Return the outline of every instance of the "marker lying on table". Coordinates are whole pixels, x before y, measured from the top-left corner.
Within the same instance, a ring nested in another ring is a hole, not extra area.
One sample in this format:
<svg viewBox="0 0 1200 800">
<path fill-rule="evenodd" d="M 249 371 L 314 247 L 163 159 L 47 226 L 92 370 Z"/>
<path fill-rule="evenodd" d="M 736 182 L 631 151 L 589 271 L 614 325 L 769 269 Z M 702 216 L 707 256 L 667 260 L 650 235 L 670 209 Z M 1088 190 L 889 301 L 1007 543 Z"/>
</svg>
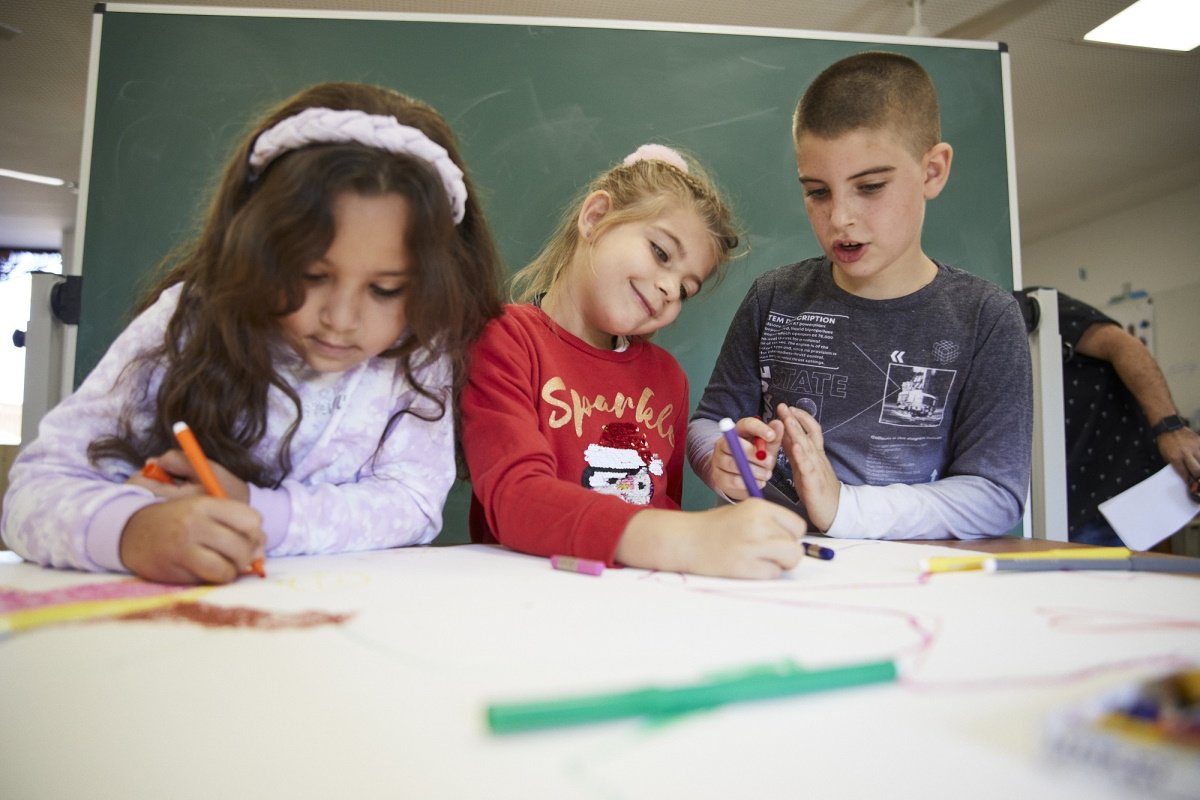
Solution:
<svg viewBox="0 0 1200 800">
<path fill-rule="evenodd" d="M 719 423 L 719 428 L 729 446 L 749 495 L 753 497 L 762 498 L 763 494 L 754 477 L 748 460 L 735 430 L 735 424 L 731 418 L 723 418 Z"/>
<path fill-rule="evenodd" d="M 1101 547 L 1097 548 L 1064 548 L 1036 551 L 1001 553 L 981 553 L 969 556 L 935 557 L 923 559 L 920 563 L 922 571 L 932 573 L 983 569 L 985 562 L 992 559 L 1004 560 L 1019 559 L 1096 559 L 1100 560 L 1129 558 L 1132 552 L 1127 548 L 1118 547 Z"/>
<path fill-rule="evenodd" d="M 984 571 L 1043 571 L 1070 570 L 1074 571 L 1107 570 L 1188 573 L 1200 573 L 1200 558 L 1165 556 L 1132 555 L 1124 558 L 1103 559 L 1085 558 L 1081 559 L 1069 558 L 1045 559 L 988 559 L 984 564 Z"/>
<path fill-rule="evenodd" d="M 487 708 L 487 722 L 492 733 L 511 733 L 538 729 L 600 722 L 639 716 L 666 716 L 707 709 L 730 703 L 751 701 L 893 681 L 897 676 L 896 667 L 891 660 L 816 670 L 805 670 L 792 663 L 757 668 L 735 675 L 686 686 L 666 688 L 652 687 L 629 691 L 526 703 L 492 704 Z"/>
<path fill-rule="evenodd" d="M 603 573 L 605 566 L 603 562 L 596 560 L 559 555 L 553 555 L 550 559 L 552 566 L 556 569 L 581 573 L 598 576 Z"/>
<path fill-rule="evenodd" d="M 173 432 L 176 439 L 205 490 L 210 496 L 218 498 L 227 498 L 226 494 L 210 465 L 199 443 L 187 424 L 181 421 L 173 424 Z M 260 577 L 266 578 L 264 560 L 259 558 L 252 561 L 251 570 Z"/>
</svg>

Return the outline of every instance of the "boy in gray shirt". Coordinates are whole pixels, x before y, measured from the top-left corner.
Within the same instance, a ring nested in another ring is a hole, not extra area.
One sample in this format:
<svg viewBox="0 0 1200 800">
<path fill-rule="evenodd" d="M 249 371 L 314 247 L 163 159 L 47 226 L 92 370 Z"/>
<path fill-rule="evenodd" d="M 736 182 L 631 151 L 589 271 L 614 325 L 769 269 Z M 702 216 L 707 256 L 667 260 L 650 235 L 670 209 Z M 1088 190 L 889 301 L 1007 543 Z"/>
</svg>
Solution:
<svg viewBox="0 0 1200 800">
<path fill-rule="evenodd" d="M 940 193 L 949 177 L 953 148 L 941 141 L 937 95 L 927 73 L 914 60 L 893 53 L 857 53 L 830 66 L 808 87 L 795 112 L 793 135 L 808 219 L 825 255 L 773 270 L 757 279 L 735 314 L 708 385 L 688 429 L 688 455 L 693 468 L 715 491 L 735 501 L 748 493 L 717 421 L 731 417 L 757 480 L 775 497 L 792 501 L 818 532 L 846 538 L 973 538 L 1004 534 L 1019 521 L 1028 489 L 1031 454 L 1032 400 L 1029 351 L 1021 313 L 1013 297 L 989 281 L 929 258 L 920 247 L 925 204 Z M 757 436 L 765 441 L 762 460 L 750 442 Z"/>
</svg>

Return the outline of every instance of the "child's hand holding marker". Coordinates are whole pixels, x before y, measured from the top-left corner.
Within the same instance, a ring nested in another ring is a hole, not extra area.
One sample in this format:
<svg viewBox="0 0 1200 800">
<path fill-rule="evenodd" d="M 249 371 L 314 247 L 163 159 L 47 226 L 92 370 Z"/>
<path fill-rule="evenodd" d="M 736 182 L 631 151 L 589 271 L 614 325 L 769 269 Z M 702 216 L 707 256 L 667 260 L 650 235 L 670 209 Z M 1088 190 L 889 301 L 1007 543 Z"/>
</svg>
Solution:
<svg viewBox="0 0 1200 800">
<path fill-rule="evenodd" d="M 253 562 L 263 557 L 266 542 L 259 513 L 244 503 L 202 495 L 191 495 L 152 504 L 134 513 L 125 525 L 120 539 L 119 550 L 121 560 L 129 570 L 143 579 L 163 583 L 228 583 L 250 570 Z"/>
<path fill-rule="evenodd" d="M 141 578 L 168 583 L 226 583 L 249 571 L 264 578 L 265 538 L 258 513 L 247 505 L 248 486 L 219 465 L 210 464 L 189 428 L 183 423 L 176 423 L 174 431 L 183 451 L 173 450 L 147 463 L 139 475 L 130 479 L 168 501 L 139 510 L 128 520 L 120 540 L 120 557 L 127 567 Z"/>
<path fill-rule="evenodd" d="M 804 556 L 803 537 L 807 529 L 804 518 L 783 506 L 755 498 L 686 515 L 659 509 L 646 509 L 632 518 L 616 550 L 616 561 L 629 565 L 648 563 L 652 555 L 659 570 L 740 578 L 768 579 L 775 578 L 798 565 Z"/>
<path fill-rule="evenodd" d="M 765 422 L 756 417 L 746 417 L 737 421 L 733 428 L 734 437 L 723 436 L 718 440 L 714 450 L 710 469 L 715 487 L 730 499 L 741 500 L 754 495 L 752 491 L 769 479 L 783 441 L 783 425 L 780 421 Z M 752 489 L 743 476 L 740 460 L 734 450 L 734 443 L 738 445 L 753 478 L 754 487 Z"/>
</svg>

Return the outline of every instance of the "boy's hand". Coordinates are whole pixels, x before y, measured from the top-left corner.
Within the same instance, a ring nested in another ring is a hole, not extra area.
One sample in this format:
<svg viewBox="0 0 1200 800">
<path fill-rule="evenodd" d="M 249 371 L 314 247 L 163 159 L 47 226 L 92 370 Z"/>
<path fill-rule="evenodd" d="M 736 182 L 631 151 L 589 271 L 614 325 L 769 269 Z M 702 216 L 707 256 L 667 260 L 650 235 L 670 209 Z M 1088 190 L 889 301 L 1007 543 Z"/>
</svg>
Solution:
<svg viewBox="0 0 1200 800">
<path fill-rule="evenodd" d="M 803 518 L 781 506 L 757 499 L 700 512 L 689 512 L 648 509 L 632 517 L 616 550 L 616 560 L 631 567 L 735 578 L 774 579 L 799 564 L 804 554 L 801 539 L 807 527 Z"/>
<path fill-rule="evenodd" d="M 172 449 L 153 460 L 177 481 L 174 485 L 161 483 L 145 477 L 137 473 L 127 481 L 148 489 L 158 496 L 170 499 L 204 493 L 204 488 L 200 485 L 197 475 L 182 450 Z M 249 502 L 248 484 L 216 462 L 209 462 L 212 469 L 228 498 L 244 503 Z"/>
<path fill-rule="evenodd" d="M 795 489 L 807 512 L 811 522 L 819 531 L 824 532 L 831 526 L 838 510 L 841 485 L 824 451 L 823 436 L 820 424 L 808 412 L 781 404 L 777 407 L 777 414 L 784 426 L 784 443 L 792 470 Z"/>
<path fill-rule="evenodd" d="M 266 536 L 261 529 L 261 518 L 257 511 L 241 502 L 204 496 L 190 496 L 153 504 L 138 511 L 128 521 L 120 538 L 119 552 L 122 562 L 135 574 L 147 580 L 166 583 L 228 583 L 250 569 L 251 562 L 265 555 Z"/>
<path fill-rule="evenodd" d="M 750 464 L 752 472 L 760 487 L 770 478 L 781 446 L 784 440 L 784 425 L 778 420 L 772 420 L 769 424 L 754 416 L 739 419 L 735 427 L 739 440 Z M 725 437 L 721 436 L 717 440 L 709 466 L 711 486 L 732 500 L 744 500 L 749 495 Z M 759 461 L 752 442 L 757 437 L 763 438 L 765 458 Z"/>
</svg>

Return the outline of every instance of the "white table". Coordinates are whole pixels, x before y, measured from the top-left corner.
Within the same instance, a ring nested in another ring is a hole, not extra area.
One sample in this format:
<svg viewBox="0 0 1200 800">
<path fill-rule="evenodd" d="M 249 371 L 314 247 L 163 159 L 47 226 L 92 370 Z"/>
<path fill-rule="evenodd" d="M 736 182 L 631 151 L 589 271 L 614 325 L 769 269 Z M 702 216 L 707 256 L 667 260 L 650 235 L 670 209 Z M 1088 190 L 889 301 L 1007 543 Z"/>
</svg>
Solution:
<svg viewBox="0 0 1200 800">
<path fill-rule="evenodd" d="M 617 568 L 595 577 L 552 570 L 547 560 L 477 545 L 269 560 L 267 580 L 247 577 L 197 598 L 209 607 L 240 608 L 280 627 L 211 627 L 178 618 L 179 605 L 158 621 L 105 620 L 43 626 L 0 638 L 0 797 L 11 798 L 741 798 L 1117 798 L 1142 796 L 1101 776 L 1042 760 L 1038 741 L 1046 716 L 1096 693 L 1200 659 L 1200 579 L 1126 572 L 920 575 L 920 558 L 963 552 L 916 544 L 822 541 L 838 550 L 834 561 L 809 560 L 778 582 L 743 582 Z M 634 720 L 505 736 L 489 734 L 484 716 L 488 703 L 690 682 L 721 671 L 786 659 L 817 667 L 894 657 L 902 671 L 897 683 L 730 706 L 657 723 Z M 0 587 L 34 592 L 88 584 L 87 592 L 121 593 L 129 578 L 45 570 L 2 556 Z M 310 610 L 345 620 L 293 616 Z"/>
</svg>

